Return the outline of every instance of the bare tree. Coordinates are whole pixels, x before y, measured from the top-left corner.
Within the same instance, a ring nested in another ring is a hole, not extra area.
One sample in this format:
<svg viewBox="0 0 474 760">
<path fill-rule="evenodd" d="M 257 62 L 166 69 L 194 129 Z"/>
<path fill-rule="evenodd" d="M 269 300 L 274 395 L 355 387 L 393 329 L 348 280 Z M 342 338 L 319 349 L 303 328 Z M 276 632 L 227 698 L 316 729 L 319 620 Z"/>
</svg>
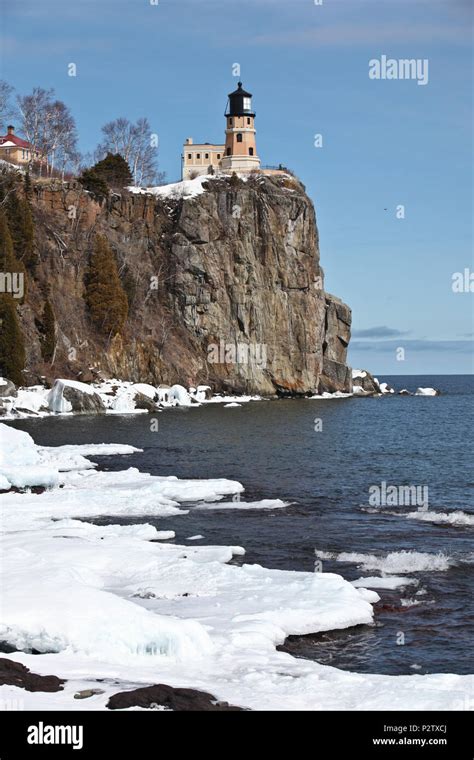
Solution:
<svg viewBox="0 0 474 760">
<path fill-rule="evenodd" d="M 20 119 L 21 124 L 20 128 L 25 137 L 40 153 L 45 154 L 47 151 L 47 139 L 50 116 L 49 110 L 53 93 L 53 89 L 47 90 L 39 87 L 35 87 L 31 94 L 23 96 L 17 96 L 18 115 Z M 31 162 L 35 160 L 35 156 L 31 156 Z"/>
<path fill-rule="evenodd" d="M 77 161 L 77 134 L 75 122 L 68 108 L 62 101 L 57 100 L 52 103 L 48 109 L 48 114 L 50 117 L 50 128 L 47 137 L 47 141 L 46 150 L 49 157 L 49 169 L 52 174 L 56 164 L 63 173 L 68 165 Z"/>
<path fill-rule="evenodd" d="M 11 103 L 10 99 L 14 88 L 10 85 L 4 80 L 0 80 L 0 129 L 3 129 L 12 114 L 12 110 Z"/>
<path fill-rule="evenodd" d="M 96 160 L 102 160 L 109 152 L 114 154 L 119 153 L 128 163 L 132 173 L 135 185 L 150 184 L 162 181 L 164 174 L 159 172 L 157 167 L 158 149 L 158 142 L 157 135 L 152 133 L 148 119 L 144 117 L 137 120 L 136 124 L 131 123 L 128 119 L 122 117 L 103 125 L 102 130 L 105 139 L 98 147 L 96 151 Z"/>
<path fill-rule="evenodd" d="M 68 108 L 62 101 L 54 100 L 54 90 L 35 87 L 30 95 L 17 96 L 18 115 L 21 123 L 21 129 L 26 138 L 44 158 L 48 158 L 48 167 L 51 174 L 57 161 L 63 171 L 69 161 L 74 162 L 77 152 L 77 134 L 74 120 Z M 35 161 L 35 156 L 31 156 L 31 162 Z"/>
</svg>

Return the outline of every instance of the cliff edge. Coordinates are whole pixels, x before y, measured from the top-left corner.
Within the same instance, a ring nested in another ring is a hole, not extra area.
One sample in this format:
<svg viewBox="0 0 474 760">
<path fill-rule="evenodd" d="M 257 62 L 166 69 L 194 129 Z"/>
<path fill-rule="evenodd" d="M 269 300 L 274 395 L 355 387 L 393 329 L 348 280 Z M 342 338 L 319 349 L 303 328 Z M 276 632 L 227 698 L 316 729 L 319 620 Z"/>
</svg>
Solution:
<svg viewBox="0 0 474 760">
<path fill-rule="evenodd" d="M 351 373 L 345 362 L 350 335 L 351 311 L 343 302 L 324 291 L 324 277 L 320 262 L 317 225 L 313 205 L 299 181 L 289 176 L 265 177 L 257 174 L 244 181 L 235 176 L 183 183 L 171 189 L 159 188 L 155 193 L 123 191 L 100 202 L 75 183 L 35 183 L 31 199 L 39 261 L 24 304 L 19 309 L 26 339 L 28 383 L 60 375 L 87 381 L 101 375 L 153 383 L 209 384 L 216 391 L 288 395 L 352 390 Z M 96 233 L 106 236 L 115 254 L 121 279 L 129 302 L 129 314 L 123 333 L 107 340 L 93 328 L 84 298 L 84 283 Z M 56 321 L 56 349 L 52 362 L 45 364 L 41 357 L 39 320 L 46 296 L 52 304 Z"/>
</svg>

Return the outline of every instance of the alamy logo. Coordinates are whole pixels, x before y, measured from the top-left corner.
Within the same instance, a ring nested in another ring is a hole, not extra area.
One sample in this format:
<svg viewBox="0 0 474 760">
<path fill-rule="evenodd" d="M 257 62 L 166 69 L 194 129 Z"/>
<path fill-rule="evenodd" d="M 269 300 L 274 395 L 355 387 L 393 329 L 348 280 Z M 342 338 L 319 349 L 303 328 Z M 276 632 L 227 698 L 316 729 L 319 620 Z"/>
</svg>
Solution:
<svg viewBox="0 0 474 760">
<path fill-rule="evenodd" d="M 42 721 L 36 725 L 32 725 L 28 727 L 27 743 L 34 745 L 72 745 L 74 750 L 79 750 L 83 748 L 83 726 L 44 725 Z"/>
<path fill-rule="evenodd" d="M 380 485 L 373 485 L 369 487 L 369 504 L 374 507 L 397 506 L 414 506 L 418 507 L 420 511 L 427 510 L 429 502 L 428 497 L 428 486 L 403 485 L 397 486 L 393 485 L 389 485 L 383 480 Z"/>
<path fill-rule="evenodd" d="M 429 59 L 395 59 L 389 58 L 385 55 L 381 55 L 380 59 L 371 59 L 369 62 L 369 78 L 380 80 L 416 80 L 418 85 L 427 85 L 429 81 Z"/>
<path fill-rule="evenodd" d="M 226 343 L 222 340 L 217 344 L 209 344 L 207 349 L 208 357 L 208 362 L 212 364 L 238 364 L 245 365 L 249 364 L 264 369 L 267 365 L 267 353 L 265 344 L 253 343 Z"/>
<path fill-rule="evenodd" d="M 20 272 L 0 272 L 0 293 L 10 293 L 14 298 L 21 299 L 24 295 L 24 274 Z"/>
</svg>

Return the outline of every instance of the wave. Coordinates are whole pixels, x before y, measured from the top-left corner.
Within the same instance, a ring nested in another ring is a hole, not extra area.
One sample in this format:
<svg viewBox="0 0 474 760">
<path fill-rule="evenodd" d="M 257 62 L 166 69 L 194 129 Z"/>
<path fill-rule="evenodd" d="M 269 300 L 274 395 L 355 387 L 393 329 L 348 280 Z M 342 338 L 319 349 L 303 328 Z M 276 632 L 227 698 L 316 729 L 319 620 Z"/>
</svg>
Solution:
<svg viewBox="0 0 474 760">
<path fill-rule="evenodd" d="M 441 552 L 434 554 L 405 550 L 389 553 L 384 557 L 379 557 L 375 555 L 352 552 L 345 552 L 337 553 L 320 551 L 316 550 L 315 554 L 320 559 L 328 559 L 340 562 L 358 564 L 364 571 L 375 570 L 389 574 L 402 574 L 415 572 L 436 571 L 446 571 L 454 564 L 453 559 Z"/>
<path fill-rule="evenodd" d="M 445 525 L 456 527 L 474 527 L 474 514 L 465 512 L 461 510 L 455 510 L 448 512 L 443 512 L 416 510 L 408 513 L 401 508 L 397 510 L 389 510 L 372 507 L 361 506 L 360 511 L 370 514 L 375 514 L 392 516 L 418 520 L 424 522 L 429 522 L 434 524 Z"/>
<path fill-rule="evenodd" d="M 451 512 L 417 511 L 406 514 L 406 518 L 438 524 L 444 524 L 459 527 L 474 527 L 474 515 L 459 510 Z"/>
</svg>

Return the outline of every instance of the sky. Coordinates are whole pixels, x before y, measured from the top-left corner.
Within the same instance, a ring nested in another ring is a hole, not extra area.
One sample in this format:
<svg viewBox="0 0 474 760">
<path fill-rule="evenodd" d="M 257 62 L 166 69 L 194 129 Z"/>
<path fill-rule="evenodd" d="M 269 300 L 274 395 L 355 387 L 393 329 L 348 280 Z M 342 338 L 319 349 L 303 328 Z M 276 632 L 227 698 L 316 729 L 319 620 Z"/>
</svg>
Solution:
<svg viewBox="0 0 474 760">
<path fill-rule="evenodd" d="M 0 75 L 24 95 L 35 86 L 52 87 L 76 117 L 82 152 L 93 151 L 101 138 L 101 125 L 121 115 L 133 120 L 146 115 L 160 143 L 160 166 L 170 182 L 179 179 L 182 144 L 189 135 L 197 142 L 224 142 L 224 114 L 227 96 L 240 78 L 254 96 L 258 152 L 264 165 L 286 164 L 300 177 L 316 207 L 325 289 L 346 301 L 353 309 L 353 333 L 348 362 L 379 374 L 422 374 L 473 373 L 473 298 L 469 285 L 473 271 L 473 61 L 471 0 L 74 0 L 19 0 L 1 4 L 0 19 L 3 42 L 0 63 Z M 426 67 L 428 83 L 419 85 L 417 78 L 370 78 L 370 60 L 415 59 Z M 76 65 L 76 77 L 68 76 L 71 62 Z M 460 283 L 454 293 L 453 278 Z"/>
</svg>

